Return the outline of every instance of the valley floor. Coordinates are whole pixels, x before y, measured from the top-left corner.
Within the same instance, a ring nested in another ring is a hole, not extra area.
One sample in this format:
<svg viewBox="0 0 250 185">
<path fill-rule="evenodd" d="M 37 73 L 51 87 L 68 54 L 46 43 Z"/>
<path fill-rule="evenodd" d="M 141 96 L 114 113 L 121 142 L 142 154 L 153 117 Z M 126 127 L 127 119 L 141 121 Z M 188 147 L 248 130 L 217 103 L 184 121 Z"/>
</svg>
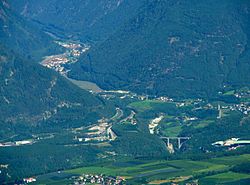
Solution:
<svg viewBox="0 0 250 185">
<path fill-rule="evenodd" d="M 248 87 L 239 89 L 226 89 L 222 92 L 218 92 L 218 97 L 212 100 L 198 99 L 172 99 L 171 97 L 142 95 L 127 91 L 119 90 L 107 91 L 103 90 L 93 83 L 68 79 L 79 87 L 89 91 L 106 105 L 105 109 L 110 109 L 113 114 L 89 123 L 80 122 L 66 128 L 55 130 L 40 130 L 36 127 L 31 131 L 20 128 L 21 132 L 0 140 L 0 183 L 15 182 L 20 185 L 25 177 L 33 177 L 33 184 L 97 184 L 103 182 L 122 184 L 194 184 L 208 185 L 221 184 L 250 184 L 250 173 L 241 166 L 236 171 L 234 168 L 245 163 L 250 165 L 250 148 L 244 144 L 236 144 L 249 139 L 250 92 Z M 41 64 L 57 71 L 67 78 L 68 65 L 77 62 L 80 55 L 89 49 L 88 45 L 72 43 L 59 43 L 69 50 L 61 55 L 54 55 L 46 58 Z M 65 117 L 72 116 L 70 112 L 65 111 Z M 236 140 L 240 142 L 231 142 Z"/>
<path fill-rule="evenodd" d="M 42 175 L 37 177 L 37 182 L 33 184 L 68 184 L 72 183 L 76 184 L 81 182 L 82 177 L 89 175 L 98 175 L 103 174 L 114 177 L 120 177 L 125 180 L 124 184 L 169 184 L 173 183 L 180 184 L 198 184 L 202 185 L 227 184 L 246 184 L 250 182 L 250 174 L 242 173 L 238 173 L 231 171 L 231 168 L 239 163 L 250 162 L 250 154 L 243 155 L 224 157 L 199 161 L 185 160 L 156 160 L 152 161 L 144 160 L 125 160 L 108 162 L 88 167 L 84 167 Z"/>
</svg>

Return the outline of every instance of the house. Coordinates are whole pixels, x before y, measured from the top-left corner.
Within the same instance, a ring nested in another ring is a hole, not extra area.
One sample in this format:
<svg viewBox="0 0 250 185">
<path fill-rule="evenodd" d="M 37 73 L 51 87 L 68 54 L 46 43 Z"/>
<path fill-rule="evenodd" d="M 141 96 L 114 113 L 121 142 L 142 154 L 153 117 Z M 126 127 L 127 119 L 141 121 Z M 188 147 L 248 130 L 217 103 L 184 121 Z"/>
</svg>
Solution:
<svg viewBox="0 0 250 185">
<path fill-rule="evenodd" d="M 36 178 L 31 177 L 29 178 L 24 178 L 23 180 L 25 183 L 29 183 L 36 182 Z"/>
</svg>

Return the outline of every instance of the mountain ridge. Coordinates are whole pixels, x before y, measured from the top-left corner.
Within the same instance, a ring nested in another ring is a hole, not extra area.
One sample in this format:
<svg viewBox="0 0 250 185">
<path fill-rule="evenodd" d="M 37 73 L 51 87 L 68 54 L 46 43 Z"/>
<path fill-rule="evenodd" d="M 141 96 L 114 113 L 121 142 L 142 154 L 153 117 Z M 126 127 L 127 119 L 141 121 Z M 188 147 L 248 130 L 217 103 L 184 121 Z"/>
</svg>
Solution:
<svg viewBox="0 0 250 185">
<path fill-rule="evenodd" d="M 0 4 L 0 37 L 1 41 L 0 48 L 0 82 L 1 86 L 0 93 L 0 103 L 1 101 L 0 111 L 1 115 L 0 120 L 0 128 L 1 126 L 0 138 L 4 138 L 11 134 L 23 132 L 25 133 L 42 131 L 42 130 L 63 128 L 67 126 L 73 127 L 83 124 L 87 125 L 113 112 L 113 108 L 105 109 L 106 103 L 103 99 L 81 89 L 53 70 L 46 68 L 39 64 L 41 58 L 51 53 L 55 54 L 56 51 L 61 51 L 60 47 L 56 45 L 52 39 L 31 24 L 14 13 L 8 1 L 3 0 Z"/>
<path fill-rule="evenodd" d="M 1 44 L 4 44 L 5 46 L 14 50 L 18 53 L 23 57 L 34 60 L 38 62 L 46 55 L 62 51 L 47 34 L 38 29 L 30 22 L 17 15 L 14 11 L 12 6 L 8 0 L 3 0 L 0 4 L 0 15 L 1 13 L 0 22 L 0 34 Z"/>
<path fill-rule="evenodd" d="M 67 0 L 37 1 L 17 0 L 13 0 L 11 4 L 17 13 L 21 15 L 25 18 L 37 23 L 43 29 L 61 37 L 71 39 L 80 40 L 83 42 L 90 42 L 99 43 L 107 38 L 117 29 L 125 22 L 131 17 L 136 14 L 136 12 L 144 1 L 122 0 L 100 0 L 102 1 L 94 0 L 85 0 L 84 2 L 80 0 L 69 1 Z M 50 19 L 51 16 L 54 19 Z"/>
<path fill-rule="evenodd" d="M 103 43 L 92 48 L 86 55 L 81 58 L 81 62 L 74 65 L 70 74 L 74 78 L 89 80 L 95 82 L 103 88 L 111 89 L 116 88 L 128 89 L 136 92 L 163 95 L 189 97 L 196 94 L 200 97 L 206 97 L 213 96 L 225 86 L 246 86 L 250 83 L 248 78 L 245 78 L 250 69 L 248 59 L 239 57 L 244 53 L 249 56 L 249 50 L 246 50 L 248 39 L 249 27 L 247 22 L 249 3 L 243 0 L 241 5 L 229 0 L 222 3 L 217 3 L 213 1 L 208 4 L 204 2 L 160 1 L 152 1 L 144 6 L 144 10 L 123 26 L 119 30 Z"/>
</svg>

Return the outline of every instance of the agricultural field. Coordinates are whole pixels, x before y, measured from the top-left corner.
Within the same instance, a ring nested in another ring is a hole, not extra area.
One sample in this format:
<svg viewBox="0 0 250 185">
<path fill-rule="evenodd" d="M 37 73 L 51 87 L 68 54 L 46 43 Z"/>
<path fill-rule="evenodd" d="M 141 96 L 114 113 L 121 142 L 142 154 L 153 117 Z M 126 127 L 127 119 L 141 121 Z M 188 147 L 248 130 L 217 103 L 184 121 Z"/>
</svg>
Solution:
<svg viewBox="0 0 250 185">
<path fill-rule="evenodd" d="M 114 161 L 97 164 L 93 166 L 89 166 L 58 172 L 42 175 L 37 177 L 37 184 L 66 184 L 72 181 L 72 176 L 79 176 L 83 174 L 102 174 L 114 176 L 120 176 L 126 179 L 126 184 L 167 184 L 173 182 L 180 183 L 180 184 L 188 182 L 197 182 L 202 185 L 230 183 L 241 180 L 246 181 L 250 179 L 250 174 L 238 173 L 231 171 L 232 167 L 238 164 L 246 162 L 250 162 L 250 154 L 245 154 L 245 155 L 222 157 L 214 159 L 203 160 L 199 161 L 185 160 L 150 160 L 128 160 L 130 159 L 119 160 L 119 162 Z"/>
</svg>

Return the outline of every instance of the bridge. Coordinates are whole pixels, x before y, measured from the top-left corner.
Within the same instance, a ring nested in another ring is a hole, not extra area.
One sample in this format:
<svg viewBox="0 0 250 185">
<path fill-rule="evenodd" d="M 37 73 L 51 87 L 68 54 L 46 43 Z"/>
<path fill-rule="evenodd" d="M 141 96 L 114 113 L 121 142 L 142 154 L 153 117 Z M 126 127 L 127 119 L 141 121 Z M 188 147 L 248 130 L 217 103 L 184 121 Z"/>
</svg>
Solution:
<svg viewBox="0 0 250 185">
<path fill-rule="evenodd" d="M 171 145 L 170 144 L 170 140 L 177 140 L 178 142 L 178 149 L 180 149 L 185 141 L 189 140 L 191 137 L 160 137 L 163 141 L 167 140 L 167 146 Z"/>
</svg>

